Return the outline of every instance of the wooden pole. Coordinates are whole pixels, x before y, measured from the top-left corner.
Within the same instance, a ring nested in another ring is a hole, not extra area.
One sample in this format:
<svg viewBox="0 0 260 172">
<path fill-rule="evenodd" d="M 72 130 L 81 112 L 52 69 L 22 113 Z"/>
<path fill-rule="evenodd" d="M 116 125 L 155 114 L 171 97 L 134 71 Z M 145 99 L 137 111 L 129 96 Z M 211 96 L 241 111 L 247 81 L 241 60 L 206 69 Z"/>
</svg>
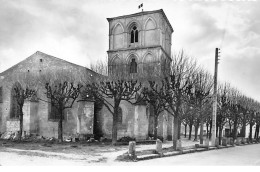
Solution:
<svg viewBox="0 0 260 172">
<path fill-rule="evenodd" d="M 216 123 L 217 107 L 217 82 L 218 66 L 218 54 L 219 49 L 217 47 L 215 50 L 215 66 L 214 81 L 214 85 L 213 102 L 213 106 L 212 123 L 212 129 L 211 144 L 212 146 L 216 146 Z"/>
</svg>

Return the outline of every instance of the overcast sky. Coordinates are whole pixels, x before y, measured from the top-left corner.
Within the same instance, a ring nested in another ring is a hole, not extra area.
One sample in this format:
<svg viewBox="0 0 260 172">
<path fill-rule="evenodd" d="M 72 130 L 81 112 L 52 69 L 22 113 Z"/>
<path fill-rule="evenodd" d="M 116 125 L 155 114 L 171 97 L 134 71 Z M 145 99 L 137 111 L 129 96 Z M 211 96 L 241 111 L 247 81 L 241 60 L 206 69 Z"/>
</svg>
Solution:
<svg viewBox="0 0 260 172">
<path fill-rule="evenodd" d="M 171 24 L 174 30 L 172 37 L 172 47 L 173 53 L 183 49 L 191 56 L 197 59 L 198 63 L 202 65 L 212 73 L 214 69 L 214 52 L 216 47 L 221 48 L 221 53 L 219 69 L 219 80 L 230 82 L 233 86 L 238 88 L 246 94 L 260 101 L 260 6 L 260 2 L 250 1 L 226 1 L 222 2 L 208 1 L 196 1 L 150 0 L 37 0 L 0 0 L 0 72 L 5 70 L 26 58 L 37 51 L 43 52 L 63 59 L 83 66 L 87 66 L 99 59 L 106 59 L 108 47 L 108 23 L 106 18 L 140 12 L 137 6 L 143 2 L 145 11 L 163 9 Z"/>
</svg>

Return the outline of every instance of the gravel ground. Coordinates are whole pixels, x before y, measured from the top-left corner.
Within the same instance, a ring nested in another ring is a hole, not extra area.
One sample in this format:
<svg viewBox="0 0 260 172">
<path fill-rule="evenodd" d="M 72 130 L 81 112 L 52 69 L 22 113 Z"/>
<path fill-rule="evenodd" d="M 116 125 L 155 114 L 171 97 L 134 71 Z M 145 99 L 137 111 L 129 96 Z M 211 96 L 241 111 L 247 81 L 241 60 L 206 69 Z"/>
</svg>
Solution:
<svg viewBox="0 0 260 172">
<path fill-rule="evenodd" d="M 8 141 L 0 140 L 0 165 L 34 165 L 85 165 L 103 165 L 122 164 L 122 162 L 115 162 L 115 159 L 120 155 L 127 152 L 128 148 L 128 145 L 120 146 L 112 146 L 108 143 L 95 143 L 91 144 L 81 143 L 65 143 L 61 144 L 57 143 L 52 144 L 48 143 L 43 143 L 25 142 L 21 143 Z M 136 151 L 151 149 L 155 149 L 155 144 L 150 145 L 136 145 Z M 199 142 L 190 141 L 184 138 L 182 141 L 182 146 L 190 146 L 195 144 Z M 163 143 L 163 147 L 172 147 L 172 141 L 166 141 Z"/>
</svg>

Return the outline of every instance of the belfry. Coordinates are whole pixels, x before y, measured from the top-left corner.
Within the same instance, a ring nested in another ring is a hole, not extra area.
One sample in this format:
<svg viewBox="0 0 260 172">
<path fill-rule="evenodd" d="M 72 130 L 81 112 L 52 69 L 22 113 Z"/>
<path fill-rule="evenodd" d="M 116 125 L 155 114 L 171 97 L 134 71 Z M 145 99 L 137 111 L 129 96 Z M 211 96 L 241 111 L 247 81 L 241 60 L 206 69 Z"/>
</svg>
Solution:
<svg viewBox="0 0 260 172">
<path fill-rule="evenodd" d="M 115 69 L 117 65 L 124 66 L 126 71 L 130 73 L 145 73 L 149 68 L 161 72 L 168 68 L 171 60 L 171 49 L 172 41 L 171 37 L 173 32 L 173 29 L 164 12 L 161 8 L 160 10 L 150 11 L 145 11 L 133 14 L 127 15 L 111 18 L 107 18 L 109 25 L 109 42 L 108 59 L 109 73 L 111 74 Z"/>
</svg>

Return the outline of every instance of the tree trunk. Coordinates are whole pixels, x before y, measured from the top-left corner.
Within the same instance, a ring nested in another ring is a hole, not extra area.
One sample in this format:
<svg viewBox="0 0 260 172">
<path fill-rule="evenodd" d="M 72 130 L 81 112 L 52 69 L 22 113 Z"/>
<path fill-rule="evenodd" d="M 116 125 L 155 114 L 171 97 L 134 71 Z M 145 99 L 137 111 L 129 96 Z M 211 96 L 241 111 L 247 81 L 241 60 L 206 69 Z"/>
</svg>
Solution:
<svg viewBox="0 0 260 172">
<path fill-rule="evenodd" d="M 22 138 L 23 128 L 23 116 L 22 107 L 24 106 L 19 106 L 20 115 L 19 116 L 20 124 L 19 128 L 20 126 L 19 137 L 20 142 Z"/>
<path fill-rule="evenodd" d="M 203 144 L 203 128 L 204 122 L 203 124 L 203 119 L 201 119 L 200 128 L 200 144 Z"/>
<path fill-rule="evenodd" d="M 198 121 L 196 125 L 195 123 L 195 136 L 194 141 L 197 141 L 198 131 L 199 126 L 199 122 Z"/>
<path fill-rule="evenodd" d="M 218 123 L 216 123 L 216 137 L 218 137 L 218 130 L 219 128 Z"/>
<path fill-rule="evenodd" d="M 210 125 L 209 138 L 210 139 L 211 139 L 212 133 L 212 121 L 211 119 Z"/>
<path fill-rule="evenodd" d="M 209 138 L 209 131 L 208 126 L 209 128 L 209 123 L 206 123 L 206 127 L 207 133 L 206 138 Z"/>
<path fill-rule="evenodd" d="M 233 140 L 237 139 L 237 125 L 238 121 L 237 117 L 238 119 L 237 114 L 235 114 L 234 124 L 234 128 L 233 131 L 234 129 L 233 134 Z"/>
<path fill-rule="evenodd" d="M 229 123 L 229 136 L 227 137 L 231 137 L 232 131 L 232 126 L 230 122 Z"/>
<path fill-rule="evenodd" d="M 219 145 L 221 145 L 222 133 L 222 128 L 220 124 L 219 129 Z"/>
<path fill-rule="evenodd" d="M 259 137 L 259 132 L 260 126 L 259 124 L 256 128 L 257 132 L 256 139 L 260 138 Z"/>
<path fill-rule="evenodd" d="M 158 124 L 158 115 L 155 114 L 154 117 L 154 139 L 157 140 Z"/>
<path fill-rule="evenodd" d="M 180 139 L 181 135 L 181 120 L 178 120 L 178 139 Z"/>
<path fill-rule="evenodd" d="M 60 113 L 61 114 L 58 124 L 58 140 L 62 142 L 63 142 L 63 127 L 62 123 L 63 117 L 63 111 L 61 108 Z"/>
<path fill-rule="evenodd" d="M 258 139 L 259 131 L 259 125 L 257 123 L 255 131 L 255 137 L 253 138 Z"/>
<path fill-rule="evenodd" d="M 114 110 L 112 126 L 112 145 L 115 145 L 117 142 L 117 119 L 118 115 L 119 103 L 117 103 L 115 102 Z"/>
<path fill-rule="evenodd" d="M 252 140 L 252 131 L 253 125 L 254 124 L 250 123 L 250 130 L 249 137 L 250 143 Z"/>
<path fill-rule="evenodd" d="M 177 146 L 178 134 L 178 130 L 179 126 L 178 128 L 179 121 L 178 123 L 178 118 L 175 114 L 173 122 L 174 133 L 173 131 L 173 149 L 176 150 L 177 150 Z"/>
<path fill-rule="evenodd" d="M 245 137 L 246 135 L 246 115 L 243 115 L 243 120 L 242 133 L 242 137 Z"/>
<path fill-rule="evenodd" d="M 187 124 L 184 125 L 185 129 L 185 135 L 184 135 L 186 139 L 187 128 Z"/>
<path fill-rule="evenodd" d="M 192 127 L 194 125 L 190 124 L 189 125 L 189 140 L 191 140 Z"/>
</svg>

